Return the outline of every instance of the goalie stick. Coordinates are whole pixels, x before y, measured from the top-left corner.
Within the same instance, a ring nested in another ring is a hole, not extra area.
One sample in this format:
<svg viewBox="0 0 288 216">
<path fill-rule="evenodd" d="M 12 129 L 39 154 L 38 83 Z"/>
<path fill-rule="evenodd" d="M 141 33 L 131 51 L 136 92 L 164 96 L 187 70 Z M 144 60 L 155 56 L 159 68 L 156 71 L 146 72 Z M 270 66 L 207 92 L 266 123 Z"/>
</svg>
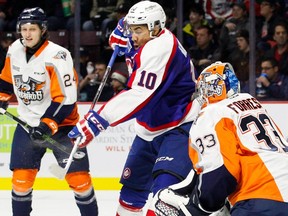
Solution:
<svg viewBox="0 0 288 216">
<path fill-rule="evenodd" d="M 49 136 L 47 135 L 43 135 L 44 140 L 50 145 L 48 148 L 53 149 L 57 148 L 59 150 L 67 154 L 68 155 L 70 155 L 71 149 L 67 147 L 62 145 Z M 25 128 L 29 131 L 32 129 L 32 126 L 31 126 L 22 120 L 6 110 L 2 108 L 0 108 L 0 113 L 7 116 L 12 119 Z M 76 159 L 81 159 L 86 155 L 84 154 L 86 153 L 78 151 L 80 152 L 74 152 L 76 153 L 72 156 Z"/>
<path fill-rule="evenodd" d="M 93 110 L 97 102 L 106 83 L 113 65 L 116 58 L 118 54 L 119 47 L 117 46 L 116 46 L 111 57 L 101 82 L 97 90 L 96 94 L 90 107 L 90 110 Z M 64 179 L 64 178 L 70 167 L 73 160 L 73 157 L 70 156 L 73 155 L 74 150 L 76 152 L 77 149 L 81 139 L 80 140 L 80 136 L 75 142 L 71 153 L 69 157 L 65 167 L 63 168 L 57 164 L 51 164 L 49 168 L 51 173 L 55 176 L 60 179 Z"/>
</svg>

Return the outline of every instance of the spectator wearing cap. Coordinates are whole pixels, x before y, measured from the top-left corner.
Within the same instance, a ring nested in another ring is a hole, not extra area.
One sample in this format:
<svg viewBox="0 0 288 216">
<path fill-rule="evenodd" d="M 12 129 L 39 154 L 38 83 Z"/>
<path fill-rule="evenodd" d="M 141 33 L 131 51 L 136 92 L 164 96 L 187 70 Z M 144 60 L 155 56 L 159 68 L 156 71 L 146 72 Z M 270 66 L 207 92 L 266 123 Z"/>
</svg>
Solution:
<svg viewBox="0 0 288 216">
<path fill-rule="evenodd" d="M 248 19 L 246 7 L 244 3 L 236 3 L 232 4 L 232 17 L 226 20 L 222 26 L 219 39 L 220 47 L 222 54 L 221 60 L 223 61 L 227 61 L 227 56 L 231 53 L 237 48 L 236 37 L 237 32 L 241 30 L 241 29 L 245 29 L 249 31 L 249 19 Z"/>
<path fill-rule="evenodd" d="M 114 29 L 116 28 L 118 22 L 121 18 L 125 17 L 128 12 L 130 8 L 130 4 L 128 3 L 124 3 L 119 5 L 118 5 L 115 10 L 114 13 L 111 14 L 111 16 L 103 20 L 101 28 L 102 35 L 101 39 L 102 41 L 101 46 L 102 44 L 102 48 L 101 52 L 104 59 L 108 62 L 111 56 L 113 51 L 111 47 L 109 45 L 109 37 Z M 123 56 L 121 57 L 116 58 L 116 62 L 125 62 L 125 57 Z"/>
<path fill-rule="evenodd" d="M 114 91 L 114 95 L 118 94 L 120 92 L 124 89 L 126 88 L 127 78 L 128 78 L 128 74 L 120 71 L 118 71 L 117 70 L 113 72 L 111 76 L 111 85 Z"/>
<path fill-rule="evenodd" d="M 15 35 L 13 34 L 15 33 L 9 32 L 4 32 L 6 33 L 2 33 L 2 36 L 0 40 L 0 74 L 4 66 L 6 56 L 8 49 L 8 48 L 16 39 Z"/>
<path fill-rule="evenodd" d="M 245 93 L 249 93 L 249 54 L 250 50 L 249 41 L 249 31 L 245 29 L 241 29 L 241 30 L 237 32 L 236 37 L 237 44 L 237 48 L 229 55 L 228 60 L 233 66 L 235 73 L 237 77 L 240 82 L 240 87 L 241 92 Z M 259 74 L 260 68 L 260 64 L 259 62 L 260 56 L 258 52 L 256 52 L 256 76 L 260 75 Z"/>
</svg>

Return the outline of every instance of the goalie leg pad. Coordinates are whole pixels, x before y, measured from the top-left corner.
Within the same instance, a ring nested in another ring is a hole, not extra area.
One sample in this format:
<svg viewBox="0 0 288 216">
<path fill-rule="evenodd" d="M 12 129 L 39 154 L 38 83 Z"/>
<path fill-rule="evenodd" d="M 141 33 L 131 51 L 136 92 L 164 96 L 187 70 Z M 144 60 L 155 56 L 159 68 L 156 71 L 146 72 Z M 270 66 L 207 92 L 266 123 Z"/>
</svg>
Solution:
<svg viewBox="0 0 288 216">
<path fill-rule="evenodd" d="M 13 172 L 12 180 L 12 184 L 13 192 L 19 196 L 24 196 L 30 193 L 34 184 L 36 176 L 38 172 L 38 170 L 36 169 L 15 169 Z"/>
<path fill-rule="evenodd" d="M 69 185 L 69 186 L 75 193 L 79 194 L 87 192 L 92 186 L 92 182 L 90 174 L 87 172 L 74 172 L 72 173 L 68 173 L 65 177 L 66 180 Z"/>
</svg>

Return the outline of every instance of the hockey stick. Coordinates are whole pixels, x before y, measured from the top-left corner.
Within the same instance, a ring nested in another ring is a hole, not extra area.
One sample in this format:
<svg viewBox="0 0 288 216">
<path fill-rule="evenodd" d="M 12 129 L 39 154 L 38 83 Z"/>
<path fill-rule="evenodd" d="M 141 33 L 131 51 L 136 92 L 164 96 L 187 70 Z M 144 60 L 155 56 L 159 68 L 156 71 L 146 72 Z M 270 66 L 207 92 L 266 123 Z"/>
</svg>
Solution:
<svg viewBox="0 0 288 216">
<path fill-rule="evenodd" d="M 104 74 L 101 82 L 97 90 L 96 94 L 90 107 L 90 110 L 93 110 L 97 102 L 106 83 L 110 73 L 111 69 L 118 54 L 119 47 L 117 46 L 116 46 L 111 57 Z M 52 164 L 49 168 L 51 173 L 60 179 L 63 179 L 68 171 L 73 160 L 73 159 L 71 156 L 72 154 L 73 156 L 73 151 L 76 151 L 80 142 L 80 136 L 76 141 L 74 145 L 71 153 L 70 157 L 69 157 L 65 167 L 63 168 L 57 164 Z"/>
<path fill-rule="evenodd" d="M 67 147 L 62 145 L 49 136 L 47 135 L 43 135 L 44 140 L 52 146 L 48 147 L 51 149 L 56 148 L 61 151 L 67 154 L 68 155 L 70 155 L 71 149 Z M 32 129 L 32 126 L 31 126 L 22 120 L 6 110 L 2 108 L 0 108 L 0 113 L 7 116 L 12 119 L 25 128 L 29 131 Z M 74 152 L 76 153 L 72 156 L 76 159 L 80 159 L 84 157 L 85 155 L 85 153 L 83 152 Z"/>
<path fill-rule="evenodd" d="M 104 74 L 101 82 L 97 90 L 96 94 L 90 107 L 90 110 L 93 110 L 96 104 L 97 103 L 103 89 L 106 83 L 108 78 L 113 65 L 116 58 L 118 54 L 119 48 L 120 47 L 116 46 L 113 52 Z"/>
<path fill-rule="evenodd" d="M 68 159 L 66 164 L 64 168 L 63 168 L 56 163 L 55 164 L 51 164 L 49 168 L 50 172 L 55 176 L 60 179 L 64 179 L 65 176 L 73 161 L 73 156 L 76 152 L 78 148 L 78 146 L 80 142 L 80 136 L 75 142 L 75 143 Z"/>
</svg>

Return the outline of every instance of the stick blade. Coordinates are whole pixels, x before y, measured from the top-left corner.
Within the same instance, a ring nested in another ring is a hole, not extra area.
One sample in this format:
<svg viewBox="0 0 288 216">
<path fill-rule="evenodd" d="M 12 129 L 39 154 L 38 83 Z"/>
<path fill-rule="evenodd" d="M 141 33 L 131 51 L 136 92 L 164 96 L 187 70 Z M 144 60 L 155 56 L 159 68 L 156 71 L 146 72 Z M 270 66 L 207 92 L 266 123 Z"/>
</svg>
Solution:
<svg viewBox="0 0 288 216">
<path fill-rule="evenodd" d="M 49 167 L 49 169 L 50 173 L 51 173 L 56 177 L 59 179 L 64 179 L 64 178 L 66 174 L 66 170 L 58 165 L 59 164 L 54 163 L 56 164 L 51 164 Z"/>
<path fill-rule="evenodd" d="M 2 108 L 0 108 L 0 113 L 4 115 L 6 112 L 6 110 Z"/>
</svg>

